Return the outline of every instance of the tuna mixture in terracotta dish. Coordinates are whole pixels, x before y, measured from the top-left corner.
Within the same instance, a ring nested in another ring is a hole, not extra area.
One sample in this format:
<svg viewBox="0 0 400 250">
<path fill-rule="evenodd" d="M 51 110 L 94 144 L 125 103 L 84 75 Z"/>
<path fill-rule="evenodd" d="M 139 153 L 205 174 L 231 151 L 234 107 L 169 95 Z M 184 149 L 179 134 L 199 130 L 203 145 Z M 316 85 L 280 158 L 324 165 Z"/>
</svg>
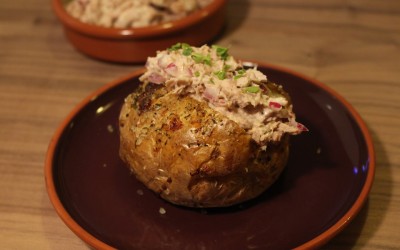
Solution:
<svg viewBox="0 0 400 250">
<path fill-rule="evenodd" d="M 255 68 L 248 68 L 230 55 L 228 49 L 217 45 L 196 47 L 181 42 L 164 51 L 159 51 L 155 57 L 148 58 L 145 73 L 140 77 L 141 85 L 131 94 L 126 97 L 119 118 L 120 140 L 120 157 L 129 167 L 138 180 L 169 202 L 180 205 L 192 207 L 227 207 L 257 197 L 276 181 L 286 165 L 289 152 L 289 137 L 307 131 L 306 127 L 296 121 L 290 98 L 280 85 L 268 81 L 267 76 Z"/>
<path fill-rule="evenodd" d="M 73 0 L 66 3 L 66 10 L 70 15 L 84 23 L 111 28 L 137 28 L 149 26 L 180 19 L 206 6 L 212 2 L 212 0 Z"/>
</svg>

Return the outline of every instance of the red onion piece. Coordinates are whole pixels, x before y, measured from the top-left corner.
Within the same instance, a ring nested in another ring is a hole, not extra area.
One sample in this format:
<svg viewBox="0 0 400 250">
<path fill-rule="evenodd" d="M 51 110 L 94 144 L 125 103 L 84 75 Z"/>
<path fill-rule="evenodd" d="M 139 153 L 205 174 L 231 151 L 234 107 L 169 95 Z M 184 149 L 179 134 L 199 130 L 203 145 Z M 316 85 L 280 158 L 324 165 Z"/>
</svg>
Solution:
<svg viewBox="0 0 400 250">
<path fill-rule="evenodd" d="M 165 78 L 161 75 L 157 73 L 153 73 L 155 72 L 151 73 L 148 77 L 149 82 L 151 82 L 157 84 L 161 84 L 165 82 Z"/>
<path fill-rule="evenodd" d="M 276 110 L 280 110 L 282 107 L 282 105 L 280 103 L 271 101 L 270 103 L 269 101 L 269 107 L 272 109 Z"/>
<path fill-rule="evenodd" d="M 206 87 L 203 93 L 203 97 L 208 100 L 212 102 L 217 99 L 218 94 L 218 90 L 214 88 L 208 87 Z"/>
<path fill-rule="evenodd" d="M 310 130 L 306 127 L 306 126 L 302 124 L 297 122 L 297 123 L 296 127 L 300 130 L 299 131 L 305 132 Z"/>
<path fill-rule="evenodd" d="M 168 75 L 176 76 L 178 72 L 178 69 L 175 63 L 169 63 L 165 69 L 164 69 L 166 73 L 170 74 Z"/>
</svg>

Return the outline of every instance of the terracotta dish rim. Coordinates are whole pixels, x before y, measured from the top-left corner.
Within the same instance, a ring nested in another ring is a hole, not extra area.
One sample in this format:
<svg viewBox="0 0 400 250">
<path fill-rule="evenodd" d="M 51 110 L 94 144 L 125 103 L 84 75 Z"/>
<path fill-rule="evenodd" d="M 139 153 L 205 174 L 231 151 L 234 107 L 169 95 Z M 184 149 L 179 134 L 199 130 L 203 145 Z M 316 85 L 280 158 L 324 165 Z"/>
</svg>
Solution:
<svg viewBox="0 0 400 250">
<path fill-rule="evenodd" d="M 57 16 L 62 22 L 66 26 L 83 34 L 96 37 L 118 39 L 141 39 L 165 35 L 166 34 L 175 33 L 201 22 L 214 13 L 225 6 L 227 0 L 214 0 L 208 5 L 203 8 L 192 13 L 185 17 L 180 19 L 151 26 L 136 28 L 109 28 L 87 24 L 82 22 L 68 14 L 61 0 L 52 0 L 52 6 Z"/>
</svg>

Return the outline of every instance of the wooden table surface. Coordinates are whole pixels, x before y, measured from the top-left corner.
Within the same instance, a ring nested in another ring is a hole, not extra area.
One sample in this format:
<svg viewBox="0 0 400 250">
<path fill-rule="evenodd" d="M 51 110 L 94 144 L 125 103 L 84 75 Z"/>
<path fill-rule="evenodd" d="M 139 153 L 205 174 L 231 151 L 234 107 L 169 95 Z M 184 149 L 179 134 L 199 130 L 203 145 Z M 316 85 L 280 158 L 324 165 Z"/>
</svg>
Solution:
<svg viewBox="0 0 400 250">
<path fill-rule="evenodd" d="M 222 45 L 231 45 L 231 55 L 266 62 L 289 68 L 321 81 L 335 90 L 350 102 L 361 115 L 371 132 L 377 156 L 375 180 L 366 205 L 348 227 L 324 247 L 324 249 L 400 249 L 400 62 L 400 1 L 388 0 L 302 0 L 230 0 L 228 9 L 226 30 L 216 42 Z M 48 144 L 56 128 L 71 110 L 76 105 L 86 96 L 103 85 L 132 71 L 142 65 L 121 65 L 102 62 L 91 59 L 75 51 L 65 38 L 60 24 L 52 12 L 49 0 L 0 0 L 0 238 L 0 249 L 87 249 L 86 245 L 68 229 L 55 212 L 48 198 L 44 182 L 44 161 Z"/>
</svg>

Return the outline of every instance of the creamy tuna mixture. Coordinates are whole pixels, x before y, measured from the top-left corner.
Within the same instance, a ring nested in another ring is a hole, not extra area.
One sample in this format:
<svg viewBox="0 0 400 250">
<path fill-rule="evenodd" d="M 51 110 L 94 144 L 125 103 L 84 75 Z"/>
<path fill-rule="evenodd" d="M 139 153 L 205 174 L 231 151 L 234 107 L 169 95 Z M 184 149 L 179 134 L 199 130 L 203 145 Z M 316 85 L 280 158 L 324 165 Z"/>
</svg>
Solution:
<svg viewBox="0 0 400 250">
<path fill-rule="evenodd" d="M 105 27 L 126 28 L 132 28 L 143 27 L 157 24 L 182 18 L 195 11 L 204 7 L 209 4 L 213 0 L 73 0 L 67 4 L 66 9 L 69 14 L 82 22 Z"/>
<path fill-rule="evenodd" d="M 291 104 L 279 85 L 273 85 L 276 89 L 267 88 L 267 76 L 255 68 L 245 68 L 241 63 L 228 54 L 228 49 L 217 45 L 197 47 L 193 47 L 183 43 L 178 43 L 167 50 L 157 52 L 157 56 L 148 58 L 146 65 L 147 71 L 140 77 L 141 81 L 165 85 L 170 92 L 182 95 L 188 95 L 199 101 L 206 101 L 211 108 L 237 123 L 248 132 L 259 145 L 265 145 L 270 141 L 279 141 L 284 134 L 297 134 L 308 129 L 296 121 Z"/>
</svg>

